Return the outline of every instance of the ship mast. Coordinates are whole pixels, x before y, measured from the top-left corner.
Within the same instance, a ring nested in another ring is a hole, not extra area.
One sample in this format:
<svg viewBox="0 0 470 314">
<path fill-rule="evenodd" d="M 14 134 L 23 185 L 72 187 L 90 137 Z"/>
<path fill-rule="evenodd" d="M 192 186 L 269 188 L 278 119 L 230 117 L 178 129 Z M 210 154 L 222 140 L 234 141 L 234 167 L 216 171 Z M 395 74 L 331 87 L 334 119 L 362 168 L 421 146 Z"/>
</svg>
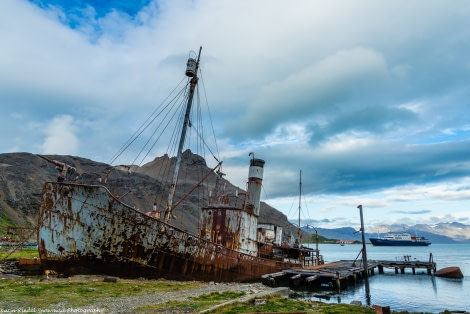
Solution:
<svg viewBox="0 0 470 314">
<path fill-rule="evenodd" d="M 173 207 L 173 203 L 176 187 L 180 166 L 182 158 L 182 152 L 185 140 L 187 129 L 189 122 L 190 115 L 193 97 L 195 89 L 198 79 L 197 75 L 202 47 L 200 47 L 197 59 L 197 61 L 191 58 L 188 59 L 186 74 L 189 77 L 191 77 L 189 94 L 184 119 L 183 126 L 179 143 L 177 154 L 177 158 L 174 170 L 173 177 L 168 198 L 167 205 L 164 216 L 164 221 L 167 222 L 172 218 L 175 218 L 172 212 Z"/>
</svg>

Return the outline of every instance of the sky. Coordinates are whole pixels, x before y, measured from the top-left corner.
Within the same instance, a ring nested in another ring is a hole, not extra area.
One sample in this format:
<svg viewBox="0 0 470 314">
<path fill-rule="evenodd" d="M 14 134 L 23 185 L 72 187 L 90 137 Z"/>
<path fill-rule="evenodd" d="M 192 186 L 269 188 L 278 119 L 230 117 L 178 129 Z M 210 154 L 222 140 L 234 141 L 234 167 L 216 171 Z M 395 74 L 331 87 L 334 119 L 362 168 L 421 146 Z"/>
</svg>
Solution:
<svg viewBox="0 0 470 314">
<path fill-rule="evenodd" d="M 71 155 L 107 162 L 176 84 L 183 74 L 188 56 L 202 46 L 201 67 L 219 149 L 227 179 L 237 186 L 245 187 L 250 152 L 266 161 L 262 199 L 292 219 L 300 218 L 316 227 L 331 228 L 361 225 L 358 206 L 362 204 L 366 231 L 391 223 L 407 225 L 455 222 L 470 224 L 470 21 L 470 1 L 294 1 L 228 1 L 140 0 L 136 1 L 60 0 L 2 0 L 0 4 L 0 130 L 0 153 L 19 152 Z M 300 172 L 302 176 L 302 200 L 299 205 Z"/>
</svg>

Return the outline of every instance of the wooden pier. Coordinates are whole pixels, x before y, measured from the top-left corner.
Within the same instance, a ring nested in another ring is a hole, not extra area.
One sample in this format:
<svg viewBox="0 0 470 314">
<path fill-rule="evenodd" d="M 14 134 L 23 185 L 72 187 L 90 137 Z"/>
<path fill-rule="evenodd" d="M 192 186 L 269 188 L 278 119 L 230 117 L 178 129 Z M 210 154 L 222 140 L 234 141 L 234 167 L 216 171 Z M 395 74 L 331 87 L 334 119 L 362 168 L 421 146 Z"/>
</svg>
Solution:
<svg viewBox="0 0 470 314">
<path fill-rule="evenodd" d="M 436 271 L 436 263 L 433 262 L 432 254 L 430 254 L 429 262 L 414 260 L 415 261 L 410 260 L 411 255 L 405 255 L 403 261 L 379 261 L 377 266 L 380 274 L 384 273 L 383 268 L 394 268 L 397 275 L 399 273 L 404 274 L 406 269 L 411 269 L 413 274 L 415 274 L 417 269 L 426 269 L 428 275 L 433 275 Z"/>
<path fill-rule="evenodd" d="M 294 268 L 288 269 L 275 273 L 263 275 L 262 278 L 266 284 L 272 286 L 311 287 L 323 285 L 338 289 L 351 284 L 355 285 L 358 281 L 363 279 L 365 275 L 371 276 L 375 274 L 375 269 L 378 268 L 379 274 L 384 274 L 384 268 L 391 268 L 395 269 L 395 274 L 404 274 L 406 269 L 411 269 L 414 275 L 417 269 L 426 269 L 428 275 L 433 275 L 436 270 L 436 265 L 432 260 L 431 255 L 429 262 L 413 261 L 407 258 L 397 261 L 379 261 L 371 260 L 367 261 L 367 269 L 364 269 L 362 263 L 357 265 L 358 261 L 348 260 L 343 260 L 331 263 L 301 268 Z"/>
</svg>

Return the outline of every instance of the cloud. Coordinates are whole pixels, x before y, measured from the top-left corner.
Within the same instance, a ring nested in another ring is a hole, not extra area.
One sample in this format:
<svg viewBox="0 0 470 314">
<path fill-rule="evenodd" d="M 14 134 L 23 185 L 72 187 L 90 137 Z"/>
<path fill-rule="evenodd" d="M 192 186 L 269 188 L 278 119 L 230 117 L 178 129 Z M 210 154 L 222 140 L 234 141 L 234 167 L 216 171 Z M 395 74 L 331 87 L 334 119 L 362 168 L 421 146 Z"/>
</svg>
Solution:
<svg viewBox="0 0 470 314">
<path fill-rule="evenodd" d="M 215 1 L 110 1 L 19 0 L 0 2 L 0 125 L 4 134 L 13 134 L 0 142 L 0 151 L 31 151 L 72 154 L 107 162 L 184 76 L 185 63 L 190 51 L 203 46 L 199 87 L 202 95 L 207 95 L 227 179 L 244 188 L 249 151 L 266 160 L 264 187 L 269 198 L 281 201 L 287 211 L 291 198 L 298 193 L 298 171 L 303 170 L 304 193 L 310 195 L 320 215 L 342 216 L 354 222 L 359 202 L 373 209 L 370 215 L 395 214 L 392 208 L 408 212 L 431 210 L 434 216 L 450 206 L 463 211 L 463 203 L 468 202 L 470 115 L 468 108 L 469 91 L 470 5 L 459 1 L 444 4 L 440 1 L 408 2 L 397 6 L 394 1 L 341 3 L 301 1 L 294 6 L 275 0 L 267 6 L 265 2 Z M 436 204 L 425 202 L 426 196 Z"/>
<path fill-rule="evenodd" d="M 433 212 L 430 210 L 426 210 L 410 211 L 408 211 L 396 210 L 391 212 L 401 214 L 414 215 L 427 214 Z"/>
<path fill-rule="evenodd" d="M 346 51 L 341 51 L 309 65 L 295 73 L 291 73 L 283 79 L 261 88 L 259 94 L 236 123 L 232 123 L 227 126 L 233 136 L 241 136 L 245 137 L 254 134 L 261 136 L 273 131 L 278 123 L 301 122 L 315 123 L 310 119 L 319 123 L 337 111 L 340 106 L 349 99 L 361 94 L 367 89 L 377 87 L 387 75 L 387 66 L 383 56 L 372 50 L 360 48 L 356 48 Z"/>
<path fill-rule="evenodd" d="M 79 152 L 79 141 L 75 133 L 77 128 L 74 124 L 74 120 L 72 116 L 66 115 L 60 115 L 53 118 L 44 129 L 45 138 L 41 146 L 41 152 L 44 154 L 75 155 Z"/>
</svg>

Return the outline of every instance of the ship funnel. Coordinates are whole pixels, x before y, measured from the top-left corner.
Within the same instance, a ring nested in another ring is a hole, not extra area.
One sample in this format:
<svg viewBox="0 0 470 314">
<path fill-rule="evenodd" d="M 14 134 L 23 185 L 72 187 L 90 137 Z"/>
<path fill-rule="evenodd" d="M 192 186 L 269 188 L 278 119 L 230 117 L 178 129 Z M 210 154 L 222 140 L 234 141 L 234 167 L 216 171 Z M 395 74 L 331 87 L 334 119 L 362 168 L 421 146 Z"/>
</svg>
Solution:
<svg viewBox="0 0 470 314">
<path fill-rule="evenodd" d="M 186 76 L 190 77 L 194 77 L 196 74 L 196 60 L 192 58 L 189 58 L 187 62 L 187 66 L 186 73 L 185 71 Z"/>
<path fill-rule="evenodd" d="M 254 206 L 254 215 L 259 216 L 260 202 L 261 190 L 263 175 L 265 161 L 261 159 L 256 159 L 254 158 L 250 160 L 249 176 L 248 181 L 248 198 L 249 202 Z"/>
</svg>

